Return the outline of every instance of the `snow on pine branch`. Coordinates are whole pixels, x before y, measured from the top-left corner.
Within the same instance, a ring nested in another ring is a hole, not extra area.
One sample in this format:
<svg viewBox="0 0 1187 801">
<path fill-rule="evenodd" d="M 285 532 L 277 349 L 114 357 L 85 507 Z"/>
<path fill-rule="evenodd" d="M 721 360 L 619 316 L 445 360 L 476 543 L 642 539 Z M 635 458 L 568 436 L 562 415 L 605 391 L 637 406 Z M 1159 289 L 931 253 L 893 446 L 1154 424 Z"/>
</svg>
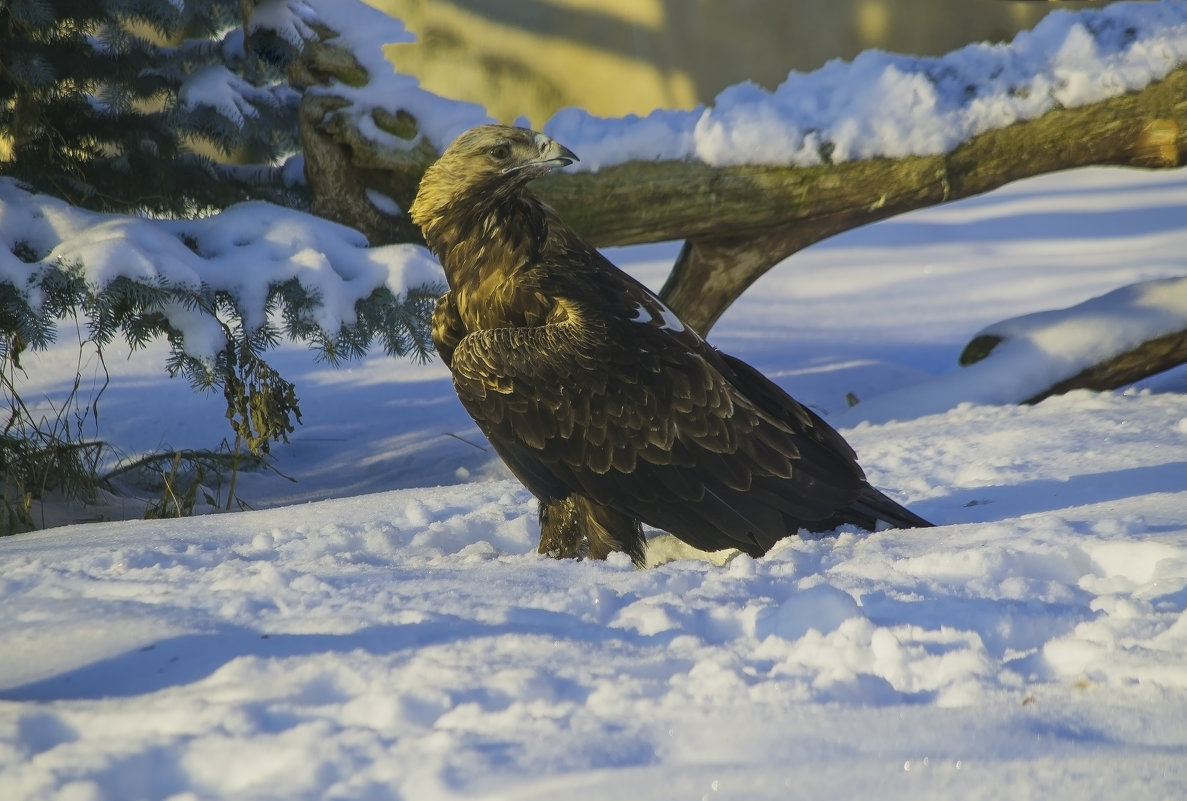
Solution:
<svg viewBox="0 0 1187 801">
<path fill-rule="evenodd" d="M 213 64 L 204 67 L 193 73 L 181 86 L 178 93 L 178 101 L 182 108 L 190 110 L 200 106 L 207 106 L 214 109 L 240 129 L 244 127 L 248 119 L 257 117 L 259 105 L 278 106 L 282 103 L 275 95 L 276 87 L 256 87 L 224 66 Z"/>
<path fill-rule="evenodd" d="M 1165 0 L 1161 2 L 1117 3 L 1097 11 L 1054 12 L 1007 44 L 976 43 L 934 59 L 871 51 L 862 52 L 851 62 L 836 60 L 811 73 L 794 72 L 773 92 L 748 82 L 724 89 L 711 107 L 688 111 L 658 110 L 645 117 L 600 118 L 576 107 L 560 111 L 545 126 L 544 131 L 577 152 L 582 160 L 572 168 L 590 170 L 631 160 L 700 160 L 711 165 L 772 164 L 808 166 L 867 158 L 942 154 L 980 133 L 1041 116 L 1053 108 L 1082 106 L 1145 87 L 1187 61 L 1187 3 Z"/>
<path fill-rule="evenodd" d="M 123 278 L 151 288 L 185 289 L 204 295 L 223 293 L 232 298 L 239 321 L 248 336 L 270 323 L 277 287 L 295 282 L 311 302 L 299 321 L 287 321 L 291 330 L 311 330 L 324 348 L 359 322 L 358 308 L 386 288 L 394 301 L 442 281 L 440 268 L 424 248 L 411 245 L 370 246 L 358 231 L 310 215 L 262 202 L 244 202 L 207 217 L 191 220 L 167 220 L 85 211 L 50 196 L 30 193 L 9 179 L 0 179 L 0 285 L 9 284 L 35 309 L 47 301 L 37 282 L 40 275 L 55 269 L 79 269 L 87 286 L 97 292 Z M 208 363 L 226 346 L 224 325 L 206 310 L 174 300 L 160 308 L 172 328 L 181 334 L 180 347 L 188 357 Z"/>
<path fill-rule="evenodd" d="M 252 9 L 245 25 L 246 33 L 250 35 L 259 30 L 269 30 L 295 48 L 302 48 L 304 43 L 315 39 L 317 35 L 311 24 L 316 20 L 317 16 L 311 4 L 302 0 L 261 0 Z"/>
</svg>

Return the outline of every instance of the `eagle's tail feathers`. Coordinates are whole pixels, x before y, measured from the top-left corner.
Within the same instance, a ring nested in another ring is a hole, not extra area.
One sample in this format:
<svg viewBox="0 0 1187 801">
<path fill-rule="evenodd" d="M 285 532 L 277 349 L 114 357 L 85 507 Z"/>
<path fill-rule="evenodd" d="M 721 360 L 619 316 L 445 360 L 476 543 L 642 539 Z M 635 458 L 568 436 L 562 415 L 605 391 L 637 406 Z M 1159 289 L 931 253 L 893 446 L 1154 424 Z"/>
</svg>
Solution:
<svg viewBox="0 0 1187 801">
<path fill-rule="evenodd" d="M 849 521 L 872 531 L 881 528 L 897 529 L 934 527 L 934 524 L 903 506 L 868 484 L 862 488 L 861 493 L 846 511 L 852 513 L 855 518 Z"/>
</svg>

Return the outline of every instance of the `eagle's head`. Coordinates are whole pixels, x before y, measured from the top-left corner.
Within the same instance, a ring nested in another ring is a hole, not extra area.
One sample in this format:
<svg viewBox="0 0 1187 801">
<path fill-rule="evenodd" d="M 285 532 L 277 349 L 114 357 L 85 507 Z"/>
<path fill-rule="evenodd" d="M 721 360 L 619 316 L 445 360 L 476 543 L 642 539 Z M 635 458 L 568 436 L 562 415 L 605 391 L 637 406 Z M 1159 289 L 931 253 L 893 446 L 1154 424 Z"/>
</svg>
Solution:
<svg viewBox="0 0 1187 801">
<path fill-rule="evenodd" d="M 483 125 L 471 129 L 460 135 L 426 171 L 410 211 L 411 218 L 422 230 L 426 238 L 432 245 L 434 228 L 453 210 L 464 208 L 472 209 L 492 203 L 499 203 L 521 190 L 528 181 L 578 160 L 574 153 L 545 135 L 525 128 L 499 125 Z"/>
<path fill-rule="evenodd" d="M 462 166 L 470 177 L 477 181 L 511 179 L 524 181 L 543 174 L 556 167 L 566 166 L 578 160 L 574 153 L 545 135 L 525 128 L 499 125 L 484 125 L 470 129 L 459 136 L 446 150 L 434 168 L 447 170 Z"/>
</svg>

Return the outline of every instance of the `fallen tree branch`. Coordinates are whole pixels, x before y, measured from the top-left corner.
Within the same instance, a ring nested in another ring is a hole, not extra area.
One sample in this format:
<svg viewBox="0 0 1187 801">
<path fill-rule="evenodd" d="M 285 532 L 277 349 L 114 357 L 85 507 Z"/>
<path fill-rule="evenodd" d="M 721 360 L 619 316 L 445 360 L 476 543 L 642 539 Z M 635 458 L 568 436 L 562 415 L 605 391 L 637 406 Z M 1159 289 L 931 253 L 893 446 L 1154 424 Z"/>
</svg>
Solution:
<svg viewBox="0 0 1187 801">
<path fill-rule="evenodd" d="M 1106 391 L 1120 388 L 1187 363 L 1187 330 L 1156 337 L 1109 358 L 1070 377 L 1059 381 L 1021 401 L 1025 404 L 1035 404 L 1049 397 L 1080 389 Z M 972 340 L 961 354 L 960 363 L 966 366 L 987 357 L 1004 340 L 993 336 L 981 336 Z"/>
<path fill-rule="evenodd" d="M 1038 312 L 1002 321 L 986 327 L 965 346 L 958 360 L 963 367 L 996 360 L 1005 371 L 999 375 L 999 383 L 1016 385 L 1018 402 L 1031 404 L 1075 389 L 1112 390 L 1187 363 L 1187 278 L 1165 278 L 1129 285 L 1065 309 Z"/>
</svg>

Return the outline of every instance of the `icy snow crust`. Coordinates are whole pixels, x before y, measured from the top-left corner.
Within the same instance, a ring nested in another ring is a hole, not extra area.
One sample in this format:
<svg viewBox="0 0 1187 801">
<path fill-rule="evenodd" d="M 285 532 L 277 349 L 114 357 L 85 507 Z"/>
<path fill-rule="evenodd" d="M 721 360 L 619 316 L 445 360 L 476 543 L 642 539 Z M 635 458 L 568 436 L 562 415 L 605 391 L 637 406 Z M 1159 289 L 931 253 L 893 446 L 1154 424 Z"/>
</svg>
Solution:
<svg viewBox="0 0 1187 801">
<path fill-rule="evenodd" d="M 719 798 L 723 799 L 1182 798 L 1187 782 L 1187 373 L 1181 370 L 1127 393 L 1075 393 L 1031 407 L 986 404 L 995 386 L 953 362 L 966 339 L 996 321 L 1077 304 L 1122 285 L 1182 274 L 1187 171 L 1148 173 L 1100 168 L 1024 181 L 983 197 L 903 216 L 819 244 L 767 275 L 722 318 L 710 341 L 754 364 L 844 428 L 874 483 L 941 525 L 936 530 L 791 538 L 758 561 L 742 556 L 707 561 L 659 535 L 651 542 L 655 568 L 637 572 L 621 557 L 603 563 L 554 561 L 535 555 L 536 505 L 501 469 L 455 399 L 444 368 L 375 357 L 344 371 L 316 367 L 297 345 L 275 351 L 273 363 L 300 388 L 306 422 L 275 455 L 296 486 L 267 474 L 243 474 L 241 493 L 259 506 L 331 495 L 352 497 L 216 517 L 77 525 L 0 541 L 0 798 L 11 799 Z M 159 353 L 127 362 L 108 355 L 113 379 L 102 399 L 104 437 L 125 447 L 207 447 L 224 435 L 221 406 L 161 377 Z M 892 403 L 894 422 L 874 423 L 895 391 L 959 381 L 963 401 L 932 415 Z M 67 346 L 25 357 L 31 398 L 76 367 L 77 353 Z M 677 249 L 667 246 L 611 251 L 612 258 L 657 286 Z M 863 400 L 845 411 L 847 390 Z"/>
</svg>

